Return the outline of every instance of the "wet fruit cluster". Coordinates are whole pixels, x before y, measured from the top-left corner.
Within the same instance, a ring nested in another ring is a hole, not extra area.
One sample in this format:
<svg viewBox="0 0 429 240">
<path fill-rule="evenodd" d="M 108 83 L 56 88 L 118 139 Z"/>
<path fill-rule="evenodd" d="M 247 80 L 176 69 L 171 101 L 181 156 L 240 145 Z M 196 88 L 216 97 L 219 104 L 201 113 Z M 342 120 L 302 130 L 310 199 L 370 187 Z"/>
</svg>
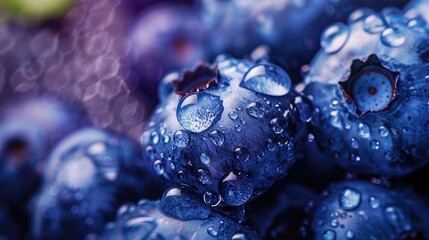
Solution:
<svg viewBox="0 0 429 240">
<path fill-rule="evenodd" d="M 429 191 L 424 184 L 429 171 L 429 0 L 386 0 L 374 1 L 318 0 L 298 1 L 276 0 L 257 1 L 187 0 L 176 1 L 130 0 L 45 0 L 38 2 L 23 0 L 3 0 L 0 6 L 0 239 L 161 239 L 165 240 L 232 239 L 321 239 L 325 240 L 382 239 L 429 239 Z"/>
</svg>

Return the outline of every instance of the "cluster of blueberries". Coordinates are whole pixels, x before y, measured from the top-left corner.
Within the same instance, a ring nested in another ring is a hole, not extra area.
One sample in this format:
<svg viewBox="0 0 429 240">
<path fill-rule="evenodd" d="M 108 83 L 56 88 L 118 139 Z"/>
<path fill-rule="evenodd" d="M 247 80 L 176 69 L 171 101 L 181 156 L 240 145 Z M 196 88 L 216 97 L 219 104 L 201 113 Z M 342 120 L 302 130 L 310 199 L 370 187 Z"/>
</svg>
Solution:
<svg viewBox="0 0 429 240">
<path fill-rule="evenodd" d="M 181 5 L 125 0 L 102 0 L 58 1 L 65 18 L 48 11 L 49 20 L 29 26 L 32 9 L 47 11 L 44 4 L 26 9 L 27 0 L 18 0 L 14 3 L 4 1 L 12 19 L 0 20 L 0 84 L 2 104 L 0 111 L 0 239 L 107 239 L 111 240 L 288 239 L 356 240 L 365 239 L 429 239 L 429 191 L 425 184 L 429 171 L 429 0 L 400 1 L 284 0 L 248 1 L 201 0 L 193 2 L 183 1 Z M 28 51 L 16 48 L 25 44 L 29 33 L 51 40 L 50 44 L 32 39 Z M 157 93 L 158 105 L 138 101 L 140 95 Z M 154 108 L 149 117 L 137 111 L 143 106 L 147 109 Z M 30 51 L 34 61 L 21 62 Z M 122 28 L 132 21 L 128 33 Z M 59 84 L 67 74 L 69 78 L 63 85 Z M 50 34 L 58 27 L 61 34 Z M 332 24 L 335 19 L 347 22 Z M 6 31 L 17 36 L 3 35 Z"/>
</svg>

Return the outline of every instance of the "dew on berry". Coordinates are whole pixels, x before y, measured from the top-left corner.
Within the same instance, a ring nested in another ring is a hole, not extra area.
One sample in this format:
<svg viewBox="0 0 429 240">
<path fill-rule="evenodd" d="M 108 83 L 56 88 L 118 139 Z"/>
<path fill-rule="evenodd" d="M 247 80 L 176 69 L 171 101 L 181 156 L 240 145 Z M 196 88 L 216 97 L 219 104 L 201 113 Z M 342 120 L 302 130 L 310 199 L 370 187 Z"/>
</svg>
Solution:
<svg viewBox="0 0 429 240">
<path fill-rule="evenodd" d="M 325 52 L 331 54 L 339 51 L 346 43 L 349 37 L 350 33 L 349 27 L 341 23 L 337 23 L 330 26 L 325 29 L 321 36 L 320 44 L 322 48 L 323 48 Z"/>
<path fill-rule="evenodd" d="M 240 86 L 259 93 L 271 96 L 281 96 L 285 95 L 290 91 L 291 85 L 291 80 L 289 76 L 286 72 L 280 68 L 274 65 L 270 64 L 259 64 L 254 66 L 245 74 Z"/>
</svg>

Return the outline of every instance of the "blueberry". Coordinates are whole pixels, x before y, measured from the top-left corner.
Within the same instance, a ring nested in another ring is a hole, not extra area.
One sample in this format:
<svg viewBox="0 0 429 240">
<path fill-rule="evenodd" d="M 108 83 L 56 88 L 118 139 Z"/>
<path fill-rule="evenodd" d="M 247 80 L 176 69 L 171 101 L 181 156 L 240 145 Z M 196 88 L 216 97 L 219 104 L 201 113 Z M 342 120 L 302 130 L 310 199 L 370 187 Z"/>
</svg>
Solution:
<svg viewBox="0 0 429 240">
<path fill-rule="evenodd" d="M 325 46 L 313 60 L 310 72 L 306 78 L 305 94 L 312 99 L 317 107 L 318 116 L 314 117 L 312 123 L 316 140 L 323 150 L 330 155 L 341 165 L 351 172 L 390 175 L 402 175 L 410 173 L 428 162 L 429 152 L 427 148 L 429 144 L 428 136 L 429 113 L 429 97 L 426 77 L 429 66 L 427 60 L 423 57 L 429 36 L 422 26 L 408 27 L 409 20 L 398 13 L 383 11 L 379 14 L 370 12 L 364 17 L 343 27 L 350 33 L 347 39 L 342 37 L 341 33 L 337 33 L 326 39 L 322 36 Z M 333 31 L 344 31 L 332 26 Z M 338 48 L 334 53 L 327 49 Z"/>
<path fill-rule="evenodd" d="M 303 185 L 294 183 L 283 180 L 275 185 L 262 196 L 246 206 L 247 223 L 261 235 L 265 239 L 301 239 L 300 232 L 301 224 L 305 217 L 305 209 L 310 200 L 314 199 L 316 195 L 313 191 Z"/>
<path fill-rule="evenodd" d="M 169 72 L 192 66 L 196 61 L 207 58 L 204 44 L 205 36 L 203 27 L 200 23 L 197 15 L 193 9 L 189 6 L 176 4 L 165 4 L 163 5 L 150 7 L 137 16 L 133 24 L 131 33 L 129 37 L 132 45 L 131 57 L 134 63 L 136 72 L 139 73 L 141 83 L 147 88 L 154 89 L 163 75 Z"/>
<path fill-rule="evenodd" d="M 307 234 L 307 238 L 320 239 L 427 239 L 429 236 L 428 228 L 429 224 L 427 217 L 429 213 L 429 207 L 428 203 L 420 198 L 412 191 L 407 188 L 401 189 L 397 189 L 360 180 L 349 180 L 335 184 L 322 194 L 320 199 L 315 203 L 312 218 L 309 224 L 310 230 Z"/>
<path fill-rule="evenodd" d="M 45 173 L 44 186 L 37 200 L 33 222 L 33 237 L 37 239 L 82 239 L 86 237 L 97 236 L 107 222 L 114 218 L 114 210 L 121 204 L 127 201 L 135 201 L 142 197 L 149 197 L 156 186 L 148 177 L 145 171 L 146 167 L 139 155 L 139 148 L 131 140 L 96 129 L 89 128 L 78 131 L 60 143 L 50 156 L 47 168 Z"/>
<path fill-rule="evenodd" d="M 194 191 L 186 187 L 172 187 L 165 192 L 161 200 L 155 201 L 142 200 L 136 205 L 125 205 L 119 208 L 116 222 L 108 224 L 101 239 L 205 239 L 259 239 L 253 231 L 226 217 L 211 211 L 210 207 L 204 204 Z"/>
<path fill-rule="evenodd" d="M 255 62 L 231 58 L 219 59 L 212 67 L 202 63 L 197 65 L 195 70 L 183 72 L 181 79 L 174 81 L 165 81 L 160 87 L 169 92 L 154 112 L 147 128 L 142 137 L 145 159 L 153 165 L 153 170 L 169 184 L 185 184 L 195 188 L 209 200 L 208 205 L 216 206 L 220 202 L 212 199 L 222 199 L 223 203 L 232 206 L 239 206 L 259 195 L 275 182 L 284 176 L 297 157 L 302 154 L 301 149 L 306 131 L 305 123 L 311 119 L 312 106 L 308 99 L 296 93 L 291 87 L 291 81 L 288 75 L 280 68 L 268 62 Z"/>
</svg>

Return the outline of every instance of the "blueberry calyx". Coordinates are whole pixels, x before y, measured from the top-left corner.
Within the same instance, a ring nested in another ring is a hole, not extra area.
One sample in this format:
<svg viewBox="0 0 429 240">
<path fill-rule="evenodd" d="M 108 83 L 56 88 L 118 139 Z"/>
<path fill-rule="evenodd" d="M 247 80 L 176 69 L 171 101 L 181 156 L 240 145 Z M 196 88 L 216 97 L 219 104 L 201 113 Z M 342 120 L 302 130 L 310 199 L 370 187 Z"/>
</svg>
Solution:
<svg viewBox="0 0 429 240">
<path fill-rule="evenodd" d="M 218 80 L 218 71 L 217 67 L 211 67 L 207 64 L 203 62 L 199 62 L 196 66 L 193 71 L 184 71 L 182 78 L 177 80 L 173 81 L 173 85 L 175 89 L 175 93 L 179 95 L 184 96 L 190 93 L 195 92 L 201 90 L 207 89 L 217 84 Z"/>
</svg>

